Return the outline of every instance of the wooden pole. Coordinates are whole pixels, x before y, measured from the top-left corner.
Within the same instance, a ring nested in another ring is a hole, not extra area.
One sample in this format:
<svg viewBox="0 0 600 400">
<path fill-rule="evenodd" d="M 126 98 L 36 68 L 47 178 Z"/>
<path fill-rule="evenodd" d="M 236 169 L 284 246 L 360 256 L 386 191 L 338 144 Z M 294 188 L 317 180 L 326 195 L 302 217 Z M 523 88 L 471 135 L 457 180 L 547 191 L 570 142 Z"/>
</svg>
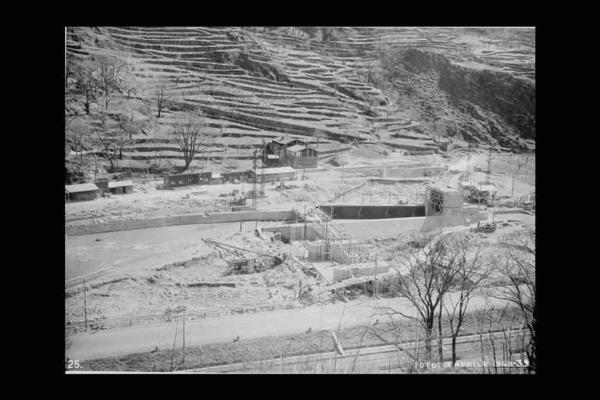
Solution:
<svg viewBox="0 0 600 400">
<path fill-rule="evenodd" d="M 377 289 L 378 285 L 377 276 L 377 271 L 378 267 L 377 262 L 377 258 L 375 258 L 375 269 L 374 290 L 374 297 L 377 298 Z"/>
<path fill-rule="evenodd" d="M 171 353 L 171 357 L 170 364 L 171 362 L 170 369 L 172 372 L 173 370 L 173 363 L 174 351 L 176 342 L 177 330 L 178 325 L 176 322 L 175 329 L 176 327 L 175 332 L 174 338 L 173 345 Z"/>
<path fill-rule="evenodd" d="M 84 289 L 84 314 L 85 328 L 86 333 L 88 329 L 87 312 L 87 297 L 86 293 L 87 291 L 85 277 L 83 281 Z"/>
</svg>

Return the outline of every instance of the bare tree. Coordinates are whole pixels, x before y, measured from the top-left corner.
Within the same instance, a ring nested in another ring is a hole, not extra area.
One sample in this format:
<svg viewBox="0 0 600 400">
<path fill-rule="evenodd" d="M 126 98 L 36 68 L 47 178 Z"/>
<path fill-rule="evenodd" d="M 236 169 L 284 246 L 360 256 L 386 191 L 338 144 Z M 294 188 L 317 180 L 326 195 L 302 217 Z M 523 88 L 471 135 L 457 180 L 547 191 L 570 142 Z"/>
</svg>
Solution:
<svg viewBox="0 0 600 400">
<path fill-rule="evenodd" d="M 103 115 L 101 119 L 101 130 L 97 132 L 98 141 L 101 146 L 103 156 L 109 160 L 111 169 L 115 169 L 115 160 L 123 158 L 123 150 L 127 145 L 131 144 L 133 140 L 132 136 L 140 126 L 133 119 L 133 115 L 123 118 L 115 124 L 117 126 L 112 127 L 107 123 L 106 116 Z"/>
<path fill-rule="evenodd" d="M 175 136 L 176 141 L 183 155 L 185 164 L 183 170 L 186 171 L 196 155 L 202 149 L 202 135 L 206 134 L 205 129 L 207 125 L 204 115 L 200 112 L 195 113 L 189 113 L 183 123 L 173 126 L 173 133 Z"/>
<path fill-rule="evenodd" d="M 88 63 L 82 62 L 81 63 L 75 64 L 70 67 L 70 74 L 74 77 L 75 83 L 75 93 L 81 96 L 85 113 L 89 115 L 91 104 L 96 101 L 98 92 L 98 82 L 95 76 L 93 66 Z"/>
<path fill-rule="evenodd" d="M 317 139 L 317 150 L 318 150 L 320 142 L 320 141 L 325 135 L 323 131 L 319 129 L 315 129 L 314 134 L 314 135 Z"/>
<path fill-rule="evenodd" d="M 407 298 L 417 311 L 417 317 L 392 309 L 393 313 L 412 319 L 418 319 L 424 331 L 425 337 L 425 353 L 427 360 L 431 359 L 432 337 L 436 315 L 441 306 L 442 299 L 449 289 L 457 272 L 456 265 L 458 254 L 452 250 L 450 235 L 443 235 L 438 233 L 421 236 L 397 248 L 392 262 L 399 274 L 396 282 L 392 286 L 392 290 L 396 292 L 401 296 Z"/>
<path fill-rule="evenodd" d="M 152 96 L 157 108 L 157 118 L 160 119 L 162 110 L 164 109 L 167 102 L 170 98 L 170 96 L 168 92 L 171 87 L 171 82 L 166 78 L 158 78 L 153 89 Z"/>
<path fill-rule="evenodd" d="M 97 66 L 97 75 L 98 85 L 104 96 L 105 110 L 108 110 L 108 106 L 111 95 L 115 93 L 123 93 L 123 75 L 127 69 L 127 65 L 119 58 L 107 55 L 102 55 L 95 58 L 95 62 Z"/>
<path fill-rule="evenodd" d="M 448 321 L 452 343 L 452 367 L 454 367 L 457 359 L 456 350 L 456 342 L 462 327 L 470 300 L 480 286 L 481 282 L 488 276 L 488 272 L 484 269 L 483 244 L 473 236 L 468 234 L 455 234 L 452 238 L 452 243 L 450 244 L 457 255 L 455 263 L 456 273 L 453 280 L 451 290 L 458 295 L 458 299 L 453 299 L 454 296 L 446 296 L 442 301 L 442 306 Z M 439 315 L 442 315 L 441 309 Z"/>
<path fill-rule="evenodd" d="M 525 326 L 529 334 L 529 342 L 525 349 L 529 371 L 536 371 L 536 298 L 535 293 L 536 289 L 535 278 L 535 230 L 527 230 L 526 234 L 522 233 L 504 237 L 501 242 L 506 251 L 504 262 L 499 265 L 500 275 L 504 278 L 507 285 L 498 297 L 506 300 L 516 305 L 524 321 Z"/>
<path fill-rule="evenodd" d="M 83 162 L 83 152 L 85 148 L 89 141 L 91 135 L 90 133 L 89 126 L 78 119 L 72 119 L 67 122 L 66 131 L 66 139 L 69 141 L 72 148 L 77 154 L 79 152 L 80 162 Z"/>
</svg>

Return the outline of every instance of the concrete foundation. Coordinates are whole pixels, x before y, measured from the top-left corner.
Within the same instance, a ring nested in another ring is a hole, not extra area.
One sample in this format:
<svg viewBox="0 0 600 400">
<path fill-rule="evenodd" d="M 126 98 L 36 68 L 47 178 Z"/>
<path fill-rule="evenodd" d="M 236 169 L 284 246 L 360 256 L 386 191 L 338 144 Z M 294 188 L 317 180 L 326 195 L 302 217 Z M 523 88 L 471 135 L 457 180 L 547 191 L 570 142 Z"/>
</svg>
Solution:
<svg viewBox="0 0 600 400">
<path fill-rule="evenodd" d="M 387 273 L 390 269 L 390 265 L 377 265 L 377 268 L 373 262 L 368 264 L 360 264 L 348 266 L 342 266 L 333 268 L 333 283 L 341 281 L 354 277 L 371 276 L 371 275 Z"/>
</svg>

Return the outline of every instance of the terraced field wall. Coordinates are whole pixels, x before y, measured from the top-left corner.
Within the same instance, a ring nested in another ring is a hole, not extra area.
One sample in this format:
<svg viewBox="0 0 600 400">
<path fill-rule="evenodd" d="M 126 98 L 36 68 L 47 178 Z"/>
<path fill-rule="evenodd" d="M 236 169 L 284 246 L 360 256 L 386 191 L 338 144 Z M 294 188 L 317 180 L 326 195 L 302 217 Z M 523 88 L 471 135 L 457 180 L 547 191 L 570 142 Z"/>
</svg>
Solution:
<svg viewBox="0 0 600 400">
<path fill-rule="evenodd" d="M 335 29 L 341 32 L 339 36 L 312 32 L 310 28 L 277 27 L 68 27 L 66 34 L 67 66 L 75 67 L 99 54 L 113 54 L 127 62 L 142 93 L 138 107 L 142 117 L 156 120 L 131 138 L 133 142 L 123 148 L 123 161 L 145 170 L 145 163 L 154 164 L 159 168 L 182 165 L 183 159 L 172 133 L 173 127 L 183 120 L 187 111 L 200 110 L 206 115 L 208 137 L 205 150 L 194 158 L 193 166 L 225 160 L 251 161 L 253 150 L 261 145 L 263 139 L 268 141 L 284 134 L 297 136 L 310 144 L 320 141 L 325 146 L 322 155 L 338 152 L 334 144 L 377 142 L 416 154 L 437 152 L 440 144 L 431 137 L 431 130 L 382 91 L 381 85 L 370 78 L 374 66 L 381 64 L 382 52 L 409 51 L 402 59 L 409 75 L 411 88 L 431 80 L 420 75 L 440 74 L 431 90 L 447 93 L 459 105 L 450 107 L 466 119 L 467 124 L 453 129 L 452 134 L 484 131 L 493 137 L 505 135 L 504 123 L 481 113 L 478 107 L 498 114 L 531 137 L 535 137 L 535 31 L 524 29 L 509 40 L 504 35 L 486 36 L 486 44 L 473 49 L 473 37 L 463 38 L 468 33 L 453 28 L 359 27 Z M 158 119 L 152 96 L 146 95 L 165 82 L 167 99 Z M 73 112 L 81 112 L 81 99 L 74 81 L 73 68 L 67 68 L 67 92 L 74 95 Z M 432 102 L 428 98 L 426 111 L 445 110 L 452 104 Z M 84 122 L 93 128 L 97 122 L 91 117 Z M 332 28 L 315 28 L 327 32 Z M 418 96 L 431 94 L 426 90 Z"/>
<path fill-rule="evenodd" d="M 66 234 L 71 235 L 82 235 L 118 231 L 150 228 L 167 226 L 197 224 L 204 224 L 247 221 L 289 221 L 298 219 L 298 214 L 294 211 L 252 211 L 248 212 L 217 213 L 206 215 L 202 214 L 194 215 L 182 215 L 131 221 L 123 221 L 90 225 L 70 225 L 66 226 Z"/>
<path fill-rule="evenodd" d="M 433 150 L 437 147 L 428 135 L 416 135 L 413 121 L 402 113 L 388 115 L 389 108 L 395 109 L 381 90 L 359 77 L 359 72 L 368 70 L 374 58 L 378 57 L 378 43 L 385 42 L 394 47 L 433 47 L 443 45 L 445 40 L 426 39 L 412 29 L 397 29 L 384 32 L 369 28 L 355 28 L 349 37 L 332 41 L 311 40 L 298 30 L 227 27 L 69 27 L 67 31 L 67 57 L 75 62 L 83 61 L 94 55 L 112 52 L 126 57 L 140 86 L 150 91 L 162 81 L 168 83 L 167 91 L 168 99 L 152 133 L 134 135 L 132 144 L 123 149 L 124 160 L 180 162 L 181 156 L 174 138 L 169 134 L 172 124 L 181 120 L 187 110 L 201 109 L 207 117 L 208 129 L 219 136 L 218 140 L 210 140 L 207 149 L 196 157 L 197 162 L 225 157 L 241 160 L 251 160 L 253 148 L 261 145 L 261 139 L 269 140 L 283 134 L 296 135 L 311 143 L 315 142 L 315 132 L 322 131 L 321 143 L 332 141 L 362 141 L 371 137 L 372 129 L 385 128 L 385 132 L 402 134 L 407 140 L 399 146 L 409 151 Z M 377 32 L 386 34 L 378 40 L 374 39 Z"/>
</svg>

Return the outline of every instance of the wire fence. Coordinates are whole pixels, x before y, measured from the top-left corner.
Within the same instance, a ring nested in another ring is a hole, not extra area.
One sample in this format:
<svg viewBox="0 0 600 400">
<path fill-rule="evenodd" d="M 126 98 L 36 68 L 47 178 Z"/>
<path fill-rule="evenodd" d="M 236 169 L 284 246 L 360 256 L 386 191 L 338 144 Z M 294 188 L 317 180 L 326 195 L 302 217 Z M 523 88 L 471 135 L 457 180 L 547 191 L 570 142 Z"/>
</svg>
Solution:
<svg viewBox="0 0 600 400">
<path fill-rule="evenodd" d="M 162 314 L 150 314 L 134 316 L 100 319 L 92 319 L 87 321 L 80 321 L 70 322 L 65 325 L 65 334 L 68 335 L 85 331 L 90 331 L 117 328 L 131 327 L 135 325 L 176 321 L 184 316 L 188 320 L 215 318 L 241 314 L 272 311 L 295 308 L 298 306 L 290 305 L 283 306 L 269 305 L 256 306 L 252 305 L 248 305 L 227 309 L 205 309 L 173 313 L 171 312 L 166 312 Z"/>
</svg>

